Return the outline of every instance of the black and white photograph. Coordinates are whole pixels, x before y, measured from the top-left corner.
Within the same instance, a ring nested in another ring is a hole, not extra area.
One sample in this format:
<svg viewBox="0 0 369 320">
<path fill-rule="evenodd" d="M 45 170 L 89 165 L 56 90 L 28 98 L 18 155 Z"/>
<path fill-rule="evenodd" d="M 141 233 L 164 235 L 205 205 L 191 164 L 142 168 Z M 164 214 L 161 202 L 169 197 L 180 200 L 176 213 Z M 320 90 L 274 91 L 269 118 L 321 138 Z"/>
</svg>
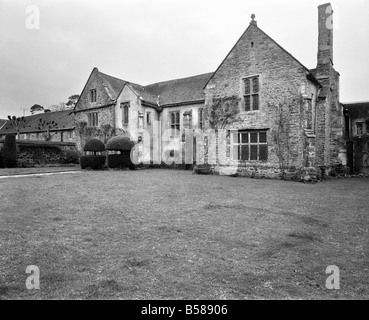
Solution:
<svg viewBox="0 0 369 320">
<path fill-rule="evenodd" d="M 131 317 L 188 318 L 202 316 L 237 319 L 235 301 L 263 300 L 369 300 L 369 1 L 305 0 L 0 0 L 0 300 L 124 300 Z"/>
</svg>

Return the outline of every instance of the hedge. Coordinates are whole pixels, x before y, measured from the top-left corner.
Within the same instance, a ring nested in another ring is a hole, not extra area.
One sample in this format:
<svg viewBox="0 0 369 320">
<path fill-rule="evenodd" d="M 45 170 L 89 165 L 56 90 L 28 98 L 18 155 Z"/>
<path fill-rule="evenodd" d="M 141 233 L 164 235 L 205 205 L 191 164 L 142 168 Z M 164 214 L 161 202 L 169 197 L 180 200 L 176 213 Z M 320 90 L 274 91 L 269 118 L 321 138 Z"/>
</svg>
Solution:
<svg viewBox="0 0 369 320">
<path fill-rule="evenodd" d="M 2 150 L 0 150 L 0 168 L 4 168 L 4 166 L 2 156 Z"/>
<path fill-rule="evenodd" d="M 105 151 L 105 147 L 104 143 L 100 140 L 96 138 L 91 138 L 93 139 L 88 140 L 85 145 L 84 147 L 84 151 L 97 152 L 103 152 Z"/>
<path fill-rule="evenodd" d="M 64 151 L 63 155 L 63 159 L 62 160 L 63 164 L 79 164 L 80 158 L 80 153 L 76 150 L 70 149 L 72 150 L 68 150 Z"/>
<path fill-rule="evenodd" d="M 2 161 L 5 168 L 13 168 L 17 167 L 17 158 L 16 139 L 15 135 L 9 134 L 5 136 L 5 139 L 4 144 L 2 150 Z"/>
<path fill-rule="evenodd" d="M 36 165 L 58 164 L 63 163 L 63 151 L 58 146 L 48 145 L 26 144 L 22 144 L 24 143 L 18 145 L 19 150 L 17 162 L 19 167 L 33 167 Z"/>
<path fill-rule="evenodd" d="M 121 168 L 119 169 L 128 168 L 132 170 L 136 169 L 135 168 L 135 166 L 132 162 L 130 156 L 130 151 L 122 151 L 121 150 L 122 154 L 116 154 L 108 155 L 108 164 L 109 168 Z"/>
<path fill-rule="evenodd" d="M 95 170 L 99 169 L 103 169 L 104 166 L 106 161 L 106 156 L 104 155 L 89 155 L 87 156 L 81 156 L 80 160 L 81 168 L 83 169 L 90 168 Z"/>
</svg>

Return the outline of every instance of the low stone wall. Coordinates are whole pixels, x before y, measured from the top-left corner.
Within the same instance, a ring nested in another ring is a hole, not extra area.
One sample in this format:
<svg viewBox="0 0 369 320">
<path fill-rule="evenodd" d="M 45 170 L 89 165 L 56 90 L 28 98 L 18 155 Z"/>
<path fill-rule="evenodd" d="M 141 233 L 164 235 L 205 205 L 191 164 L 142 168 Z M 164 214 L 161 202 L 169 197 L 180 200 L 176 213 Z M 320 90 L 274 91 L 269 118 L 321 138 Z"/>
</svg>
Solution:
<svg viewBox="0 0 369 320">
<path fill-rule="evenodd" d="M 300 168 L 292 167 L 281 169 L 279 167 L 263 166 L 258 166 L 244 165 L 242 166 L 213 166 L 213 172 L 222 175 L 236 176 L 263 179 L 261 178 L 272 179 L 279 179 L 295 181 L 308 182 L 314 182 L 322 179 L 321 172 L 319 169 L 312 167 L 306 167 Z"/>
</svg>

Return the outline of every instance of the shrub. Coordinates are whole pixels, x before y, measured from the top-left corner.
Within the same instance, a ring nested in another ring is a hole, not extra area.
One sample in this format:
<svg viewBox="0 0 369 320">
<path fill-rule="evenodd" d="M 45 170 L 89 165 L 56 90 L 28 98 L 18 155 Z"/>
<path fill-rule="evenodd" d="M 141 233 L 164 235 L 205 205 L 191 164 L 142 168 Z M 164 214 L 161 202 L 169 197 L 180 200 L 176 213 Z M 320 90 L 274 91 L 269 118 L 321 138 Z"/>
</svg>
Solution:
<svg viewBox="0 0 369 320">
<path fill-rule="evenodd" d="M 58 146 L 54 146 L 50 144 L 46 145 L 38 144 L 23 144 L 23 142 L 18 144 L 19 146 L 19 150 L 17 162 L 20 167 L 32 167 L 36 165 L 40 165 L 42 166 L 50 164 L 58 164 L 63 163 L 64 159 L 64 153 Z"/>
<path fill-rule="evenodd" d="M 15 135 L 9 134 L 5 136 L 5 138 L 4 145 L 2 151 L 2 155 L 4 167 L 9 168 L 13 168 L 17 167 L 17 156 L 16 143 L 16 139 Z"/>
<path fill-rule="evenodd" d="M 91 138 L 93 139 L 88 140 L 85 145 L 84 147 L 84 151 L 88 151 L 96 153 L 97 152 L 104 152 L 105 150 L 105 146 L 103 142 L 96 138 Z"/>
<path fill-rule="evenodd" d="M 208 175 L 212 173 L 211 165 L 207 164 L 201 164 L 203 165 L 198 165 L 194 166 L 193 171 L 193 173 L 197 174 Z"/>
<path fill-rule="evenodd" d="M 21 168 L 25 168 L 34 167 L 35 165 L 35 163 L 32 158 L 28 157 L 17 158 L 17 167 Z"/>
<path fill-rule="evenodd" d="M 129 137 L 121 136 L 117 136 L 108 140 L 106 147 L 106 150 L 119 151 L 129 151 L 133 148 L 135 144 Z"/>
<path fill-rule="evenodd" d="M 81 168 L 83 169 L 90 168 L 95 170 L 102 169 L 103 169 L 104 166 L 106 161 L 106 156 L 104 155 L 89 155 L 87 156 L 81 156 L 80 160 Z"/>
<path fill-rule="evenodd" d="M 78 151 L 73 149 L 69 149 L 71 150 L 67 150 L 64 152 L 63 161 L 64 164 L 79 164 L 80 155 Z"/>
<path fill-rule="evenodd" d="M 130 151 L 121 151 L 121 154 L 116 154 L 108 155 L 108 164 L 109 168 L 120 168 L 118 169 L 128 168 L 132 170 L 136 169 L 135 168 L 135 166 L 132 162 L 130 156 Z"/>
<path fill-rule="evenodd" d="M 4 168 L 2 156 L 2 150 L 0 150 L 0 168 Z"/>
</svg>

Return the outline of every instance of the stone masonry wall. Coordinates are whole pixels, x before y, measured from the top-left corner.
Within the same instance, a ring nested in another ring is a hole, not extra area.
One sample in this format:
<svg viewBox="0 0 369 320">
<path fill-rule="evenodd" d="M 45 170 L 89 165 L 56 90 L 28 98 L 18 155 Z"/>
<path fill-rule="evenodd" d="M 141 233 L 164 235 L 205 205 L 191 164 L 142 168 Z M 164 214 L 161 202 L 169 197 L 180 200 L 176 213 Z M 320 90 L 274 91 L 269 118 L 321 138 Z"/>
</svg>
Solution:
<svg viewBox="0 0 369 320">
<path fill-rule="evenodd" d="M 230 156 L 220 161 L 227 165 L 240 167 L 240 166 L 257 168 L 267 167 L 278 171 L 280 167 L 280 160 L 276 151 L 277 146 L 274 139 L 277 133 L 280 117 L 278 111 L 279 105 L 285 110 L 282 117 L 289 132 L 288 137 L 282 141 L 282 148 L 289 149 L 285 165 L 296 167 L 303 167 L 306 162 L 304 158 L 304 144 L 306 144 L 306 138 L 304 130 L 312 120 L 312 113 L 305 104 L 303 95 L 313 99 L 316 95 L 316 87 L 306 78 L 308 71 L 297 61 L 256 26 L 252 24 L 246 31 L 211 79 L 205 90 L 206 98 L 205 104 L 207 108 L 211 105 L 213 97 L 230 96 L 238 96 L 240 100 L 240 112 L 237 120 L 226 128 L 231 130 L 268 129 L 268 161 L 249 161 L 241 164 L 232 160 Z M 243 78 L 259 75 L 260 93 L 260 105 L 258 111 L 244 111 L 243 88 Z M 285 116 L 289 113 L 289 117 Z"/>
<path fill-rule="evenodd" d="M 93 137 L 98 138 L 104 142 L 110 137 L 106 135 L 106 132 L 103 127 L 106 125 L 110 125 L 111 128 L 114 128 L 115 118 L 115 105 L 98 109 L 88 110 L 80 112 L 75 113 L 75 120 L 76 126 L 75 133 L 77 148 L 81 151 L 84 145 L 88 139 Z M 98 127 L 94 128 L 88 126 L 88 114 L 91 112 L 98 112 Z"/>
<path fill-rule="evenodd" d="M 101 78 L 97 76 L 98 70 L 95 68 L 92 72 L 88 81 L 79 99 L 75 108 L 76 111 L 85 109 L 98 107 L 103 106 L 112 102 L 107 92 L 103 82 Z M 91 102 L 90 91 L 95 88 L 97 93 L 96 96 L 96 102 Z"/>
</svg>

